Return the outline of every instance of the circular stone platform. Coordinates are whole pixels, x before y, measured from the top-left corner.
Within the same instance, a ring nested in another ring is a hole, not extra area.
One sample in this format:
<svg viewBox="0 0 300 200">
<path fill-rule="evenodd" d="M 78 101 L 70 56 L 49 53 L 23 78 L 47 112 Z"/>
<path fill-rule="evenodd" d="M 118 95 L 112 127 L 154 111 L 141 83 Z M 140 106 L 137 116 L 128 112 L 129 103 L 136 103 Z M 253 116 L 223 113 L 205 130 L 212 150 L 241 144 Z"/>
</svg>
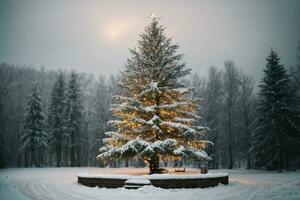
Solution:
<svg viewBox="0 0 300 200">
<path fill-rule="evenodd" d="M 78 174 L 78 183 L 81 183 L 83 185 L 93 187 L 97 186 L 99 187 L 114 188 L 123 187 L 129 182 L 131 182 L 127 180 L 149 180 L 152 186 L 169 189 L 172 188 L 202 188 L 216 186 L 220 183 L 223 184 L 228 184 L 228 173 L 210 173 L 206 174 L 184 175 L 159 174 L 138 176 L 125 175 L 107 174 Z"/>
</svg>

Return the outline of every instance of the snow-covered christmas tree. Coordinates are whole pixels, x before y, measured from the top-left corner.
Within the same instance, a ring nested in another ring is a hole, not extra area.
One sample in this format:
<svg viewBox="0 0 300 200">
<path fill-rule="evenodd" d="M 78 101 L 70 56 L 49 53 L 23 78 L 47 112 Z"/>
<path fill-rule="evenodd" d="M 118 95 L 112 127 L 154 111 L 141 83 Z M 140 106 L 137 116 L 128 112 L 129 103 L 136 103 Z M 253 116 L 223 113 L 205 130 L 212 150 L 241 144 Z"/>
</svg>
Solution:
<svg viewBox="0 0 300 200">
<path fill-rule="evenodd" d="M 47 146 L 47 139 L 48 135 L 45 131 L 44 119 L 44 115 L 42 110 L 41 99 L 37 87 L 33 87 L 33 92 L 29 100 L 28 105 L 23 121 L 24 126 L 23 129 L 23 134 L 21 138 L 21 146 L 19 150 L 20 152 L 24 152 L 25 156 L 25 166 L 28 166 L 30 159 L 30 166 L 39 166 L 43 164 L 43 152 Z"/>
<path fill-rule="evenodd" d="M 124 157 L 138 157 L 149 163 L 150 174 L 157 172 L 159 167 L 159 158 L 162 156 L 168 156 L 175 159 L 178 158 L 200 160 L 210 160 L 210 158 L 204 150 L 207 145 L 212 142 L 201 139 L 208 129 L 204 127 L 194 126 L 195 122 L 200 118 L 196 114 L 199 107 L 198 101 L 192 98 L 192 88 L 189 88 L 180 82 L 180 79 L 188 75 L 190 71 L 181 60 L 183 55 L 177 53 L 179 46 L 176 44 L 172 44 L 171 38 L 167 38 L 164 32 L 165 28 L 159 24 L 159 18 L 152 14 L 151 17 L 151 23 L 145 28 L 145 32 L 140 35 L 141 37 L 137 44 L 137 48 L 130 50 L 132 56 L 127 62 L 126 69 L 121 73 L 120 84 L 122 91 L 120 95 L 114 96 L 115 104 L 113 104 L 111 110 L 117 119 L 108 122 L 116 129 L 105 133 L 107 137 L 104 140 L 105 146 L 99 149 L 100 153 L 97 157 L 98 160 L 103 160 Z"/>
<path fill-rule="evenodd" d="M 53 147 L 55 151 L 56 155 L 56 167 L 60 167 L 62 163 L 62 158 L 63 148 L 64 138 L 67 137 L 65 131 L 66 133 L 66 124 L 65 126 L 66 118 L 66 113 L 65 112 L 66 108 L 66 104 L 65 83 L 64 76 L 62 72 L 60 72 L 55 83 L 54 84 L 53 89 L 51 95 L 51 100 L 49 110 L 48 122 L 49 142 Z"/>
<path fill-rule="evenodd" d="M 81 147 L 82 131 L 82 119 L 83 115 L 82 110 L 83 109 L 82 104 L 81 97 L 82 93 L 81 91 L 80 80 L 78 74 L 74 72 L 72 72 L 70 76 L 70 78 L 67 89 L 66 112 L 66 122 L 66 135 L 65 140 L 63 145 L 68 148 L 70 149 L 66 149 L 65 153 L 70 153 L 70 164 L 72 167 L 75 166 L 80 166 Z M 67 140 L 69 135 L 69 141 Z M 66 158 L 69 156 L 65 156 Z"/>
</svg>

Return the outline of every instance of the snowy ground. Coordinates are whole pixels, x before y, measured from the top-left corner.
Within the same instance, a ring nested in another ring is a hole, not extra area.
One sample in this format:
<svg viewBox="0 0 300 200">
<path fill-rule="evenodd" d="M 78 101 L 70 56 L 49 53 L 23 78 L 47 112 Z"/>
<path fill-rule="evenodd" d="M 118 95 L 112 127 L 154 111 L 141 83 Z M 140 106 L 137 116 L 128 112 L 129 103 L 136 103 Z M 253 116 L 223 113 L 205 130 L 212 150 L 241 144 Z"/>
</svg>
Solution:
<svg viewBox="0 0 300 200">
<path fill-rule="evenodd" d="M 78 199 L 91 200 L 102 199 L 109 200 L 120 199 L 133 200 L 150 199 L 154 200 L 163 199 L 199 199 L 203 200 L 210 199 L 242 199 L 269 199 L 300 200 L 300 172 L 294 172 L 278 174 L 274 172 L 239 170 L 221 170 L 229 173 L 230 179 L 229 185 L 221 185 L 212 188 L 198 189 L 163 189 L 150 186 L 144 187 L 137 190 L 127 190 L 124 188 L 113 189 L 99 188 L 92 188 L 81 185 L 77 183 L 77 173 L 107 173 L 134 174 L 138 171 L 139 174 L 145 174 L 147 169 L 139 169 L 129 168 L 125 169 L 75 168 L 38 168 L 34 169 L 8 169 L 0 170 L 0 200 L 26 200 L 30 199 L 43 200 L 41 199 L 50 200 L 54 199 L 59 200 L 80 200 Z"/>
</svg>

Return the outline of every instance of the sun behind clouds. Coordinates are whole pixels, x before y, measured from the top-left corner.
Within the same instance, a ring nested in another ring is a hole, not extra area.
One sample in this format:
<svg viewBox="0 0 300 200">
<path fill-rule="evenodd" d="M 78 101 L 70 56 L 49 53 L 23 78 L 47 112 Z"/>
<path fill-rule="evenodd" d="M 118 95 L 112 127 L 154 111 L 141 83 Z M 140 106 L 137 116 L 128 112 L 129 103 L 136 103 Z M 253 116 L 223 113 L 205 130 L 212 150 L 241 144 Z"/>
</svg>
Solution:
<svg viewBox="0 0 300 200">
<path fill-rule="evenodd" d="M 111 44 L 113 44 L 121 42 L 125 40 L 132 34 L 136 31 L 135 30 L 136 21 L 132 19 L 114 19 L 110 21 L 109 21 L 105 24 L 104 24 L 100 30 L 101 31 L 101 35 L 104 39 L 106 41 Z"/>
</svg>

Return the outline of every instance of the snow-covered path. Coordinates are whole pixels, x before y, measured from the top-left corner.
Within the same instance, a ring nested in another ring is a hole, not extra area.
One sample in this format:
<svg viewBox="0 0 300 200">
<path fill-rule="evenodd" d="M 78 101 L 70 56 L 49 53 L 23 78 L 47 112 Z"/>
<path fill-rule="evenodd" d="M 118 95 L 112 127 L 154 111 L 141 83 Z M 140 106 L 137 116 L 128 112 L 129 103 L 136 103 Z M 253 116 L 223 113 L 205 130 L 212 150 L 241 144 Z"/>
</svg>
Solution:
<svg viewBox="0 0 300 200">
<path fill-rule="evenodd" d="M 17 199 L 23 200 L 34 199 L 39 200 L 43 199 L 48 200 L 77 200 L 82 199 L 87 200 L 106 199 L 104 200 L 124 199 L 128 200 L 153 199 L 157 200 L 162 199 L 199 199 L 203 200 L 210 199 L 275 199 L 296 200 L 300 200 L 300 172 L 294 172 L 278 174 L 274 172 L 239 170 L 221 170 L 229 173 L 230 177 L 230 185 L 221 185 L 212 188 L 198 189 L 164 189 L 152 187 L 144 187 L 137 190 L 127 190 L 124 188 L 113 189 L 99 188 L 91 188 L 78 184 L 76 174 L 85 172 L 92 173 L 120 173 L 131 174 L 137 170 L 142 174 L 146 172 L 146 169 L 137 169 L 129 168 L 125 169 L 75 168 L 37 168 L 33 169 L 8 169 L 0 170 L 0 200 Z"/>
</svg>

